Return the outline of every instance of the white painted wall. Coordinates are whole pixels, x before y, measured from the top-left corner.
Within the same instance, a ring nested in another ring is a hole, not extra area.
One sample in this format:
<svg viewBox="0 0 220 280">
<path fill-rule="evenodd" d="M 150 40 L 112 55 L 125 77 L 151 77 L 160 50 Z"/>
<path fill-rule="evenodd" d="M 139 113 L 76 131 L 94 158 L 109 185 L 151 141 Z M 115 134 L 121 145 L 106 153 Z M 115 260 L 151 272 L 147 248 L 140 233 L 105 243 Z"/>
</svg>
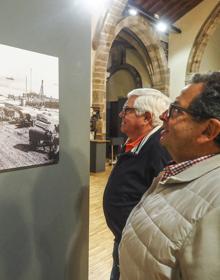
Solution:
<svg viewBox="0 0 220 280">
<path fill-rule="evenodd" d="M 202 59 L 200 67 L 200 72 L 205 72 L 209 71 L 220 70 L 220 47 L 219 49 L 220 43 L 220 26 L 218 26 L 213 34 L 210 39 L 207 45 L 203 56 Z"/>
<path fill-rule="evenodd" d="M 140 75 L 142 80 L 142 83 L 143 87 L 151 87 L 151 82 L 150 77 L 145 65 L 144 61 L 140 59 L 137 55 L 136 51 L 135 51 L 131 49 L 127 49 L 126 52 L 126 62 L 131 65 L 134 66 Z"/>
<path fill-rule="evenodd" d="M 169 36 L 169 58 L 168 65 L 170 69 L 170 96 L 173 100 L 179 94 L 181 89 L 184 87 L 185 83 L 186 68 L 190 52 L 194 42 L 195 38 L 199 31 L 202 25 L 215 6 L 220 0 L 205 0 L 197 6 L 178 21 L 174 24 L 182 30 L 182 34 L 174 33 Z"/>
<path fill-rule="evenodd" d="M 124 70 L 119 70 L 121 71 L 118 71 L 112 76 L 107 84 L 107 89 L 106 93 L 107 101 L 118 101 L 118 99 L 123 97 L 127 97 L 127 93 L 134 89 L 135 87 L 135 83 L 131 75 L 128 71 Z"/>
</svg>

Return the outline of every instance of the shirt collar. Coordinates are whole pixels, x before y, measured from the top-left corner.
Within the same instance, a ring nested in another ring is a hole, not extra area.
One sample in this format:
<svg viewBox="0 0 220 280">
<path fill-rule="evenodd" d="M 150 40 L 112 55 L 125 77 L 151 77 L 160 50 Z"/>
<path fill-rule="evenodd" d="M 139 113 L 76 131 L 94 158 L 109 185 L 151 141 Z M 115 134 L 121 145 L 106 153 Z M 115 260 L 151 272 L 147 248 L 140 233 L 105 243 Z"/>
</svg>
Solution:
<svg viewBox="0 0 220 280">
<path fill-rule="evenodd" d="M 211 154 L 209 155 L 203 156 L 195 159 L 186 161 L 179 163 L 172 162 L 167 166 L 164 168 L 161 179 L 160 181 L 163 182 L 167 179 L 172 176 L 174 176 L 185 170 L 190 167 L 211 157 L 215 155 L 216 154 Z"/>
<path fill-rule="evenodd" d="M 129 151 L 133 153 L 137 154 L 139 153 L 141 149 L 151 136 L 157 131 L 161 128 L 161 126 L 157 126 L 155 127 L 146 135 L 144 135 L 137 139 L 141 141 L 138 141 L 138 143 L 135 143 L 137 144 L 130 149 L 132 150 L 127 150 L 126 148 L 127 144 L 129 141 L 129 140 L 128 138 L 125 144 L 125 150 L 126 152 Z"/>
<path fill-rule="evenodd" d="M 142 140 L 145 136 L 146 135 L 143 135 L 141 136 L 135 140 L 133 141 L 132 142 L 129 138 L 125 144 L 125 152 L 127 152 L 131 151 L 134 147 L 138 146 L 138 145 Z"/>
</svg>

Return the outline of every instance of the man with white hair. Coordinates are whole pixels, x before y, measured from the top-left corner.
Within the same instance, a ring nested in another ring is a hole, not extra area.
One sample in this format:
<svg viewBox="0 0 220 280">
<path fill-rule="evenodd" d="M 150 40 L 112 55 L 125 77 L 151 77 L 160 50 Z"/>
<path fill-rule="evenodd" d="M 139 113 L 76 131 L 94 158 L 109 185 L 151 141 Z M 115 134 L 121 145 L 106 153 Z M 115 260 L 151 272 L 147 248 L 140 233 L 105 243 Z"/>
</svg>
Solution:
<svg viewBox="0 0 220 280">
<path fill-rule="evenodd" d="M 151 184 L 152 181 L 170 160 L 170 156 L 164 148 L 159 144 L 161 120 L 159 118 L 160 114 L 169 106 L 170 102 L 169 98 L 157 90 L 149 88 L 142 88 L 131 91 L 127 96 L 128 98 L 119 116 L 122 119 L 121 124 L 121 130 L 128 138 L 123 147 L 116 164 L 109 178 L 105 189 L 103 203 L 104 212 L 107 224 L 114 235 L 113 264 L 110 280 L 119 280 L 119 273 L 118 246 L 121 239 L 121 235 L 127 219 L 132 209 L 140 200 L 142 196 Z"/>
</svg>

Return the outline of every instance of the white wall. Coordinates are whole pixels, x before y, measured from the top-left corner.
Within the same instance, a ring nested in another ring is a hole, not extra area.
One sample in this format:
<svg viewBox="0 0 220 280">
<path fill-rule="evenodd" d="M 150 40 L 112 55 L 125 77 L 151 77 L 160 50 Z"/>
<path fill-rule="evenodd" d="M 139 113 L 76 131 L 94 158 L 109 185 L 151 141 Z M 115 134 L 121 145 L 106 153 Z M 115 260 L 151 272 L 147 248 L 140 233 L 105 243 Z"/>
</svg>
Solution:
<svg viewBox="0 0 220 280">
<path fill-rule="evenodd" d="M 139 59 L 141 58 L 137 56 L 137 52 L 131 49 L 126 49 L 126 63 L 130 64 L 130 65 L 134 66 L 140 75 L 142 80 L 142 86 L 145 87 L 151 87 L 151 82 L 149 74 L 146 68 L 146 66 L 143 60 Z"/>
<path fill-rule="evenodd" d="M 200 67 L 200 72 L 205 72 L 217 70 L 220 70 L 220 30 L 220 26 L 218 26 L 213 34 L 210 38 L 205 50 L 204 55 L 203 55 Z"/>
<path fill-rule="evenodd" d="M 127 97 L 127 93 L 134 89 L 136 86 L 134 79 L 130 73 L 126 70 L 120 70 L 113 74 L 109 80 L 107 84 L 107 92 L 106 90 L 107 96 L 107 101 L 116 101 L 121 97 Z M 126 63 L 131 65 L 137 70 L 141 77 L 143 87 L 151 87 L 151 83 L 149 75 L 143 60 L 141 60 L 136 51 L 132 49 L 127 48 L 126 51 Z"/>
<path fill-rule="evenodd" d="M 219 0 L 205 0 L 202 2 L 178 21 L 174 24 L 182 30 L 182 34 L 174 33 L 169 36 L 169 57 L 168 66 L 170 69 L 170 95 L 173 99 L 179 94 L 181 89 L 184 87 L 185 83 L 186 68 L 190 52 L 194 42 L 195 38 L 199 31 L 201 26 L 204 22 Z"/>
<path fill-rule="evenodd" d="M 0 43 L 57 57 L 59 58 L 60 125 L 60 162 L 55 165 L 25 169 L 0 174 L 0 280 L 84 280 L 88 279 L 88 196 L 89 174 L 89 110 L 91 39 L 90 21 L 89 17 L 82 16 L 83 12 L 77 4 L 76 0 L 9 0 L 0 2 Z"/>
<path fill-rule="evenodd" d="M 118 101 L 118 99 L 123 97 L 127 97 L 127 93 L 134 89 L 135 87 L 135 83 L 132 76 L 131 75 L 128 71 L 124 70 L 120 70 L 120 71 L 115 72 L 109 80 L 107 84 L 107 88 L 106 93 L 107 101 Z"/>
</svg>

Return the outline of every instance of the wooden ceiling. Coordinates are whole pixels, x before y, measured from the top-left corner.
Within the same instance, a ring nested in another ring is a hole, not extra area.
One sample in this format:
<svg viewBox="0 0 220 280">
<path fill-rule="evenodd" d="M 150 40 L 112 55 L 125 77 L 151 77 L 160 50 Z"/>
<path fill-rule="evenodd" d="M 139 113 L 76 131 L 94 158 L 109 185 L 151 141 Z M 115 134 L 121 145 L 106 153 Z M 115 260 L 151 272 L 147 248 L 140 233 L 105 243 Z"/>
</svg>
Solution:
<svg viewBox="0 0 220 280">
<path fill-rule="evenodd" d="M 160 19 L 166 20 L 170 22 L 171 23 L 173 23 L 179 19 L 191 10 L 197 5 L 203 1 L 204 0 L 129 0 L 128 3 L 133 6 L 138 8 L 150 15 L 153 16 L 156 14 L 158 15 Z"/>
</svg>

